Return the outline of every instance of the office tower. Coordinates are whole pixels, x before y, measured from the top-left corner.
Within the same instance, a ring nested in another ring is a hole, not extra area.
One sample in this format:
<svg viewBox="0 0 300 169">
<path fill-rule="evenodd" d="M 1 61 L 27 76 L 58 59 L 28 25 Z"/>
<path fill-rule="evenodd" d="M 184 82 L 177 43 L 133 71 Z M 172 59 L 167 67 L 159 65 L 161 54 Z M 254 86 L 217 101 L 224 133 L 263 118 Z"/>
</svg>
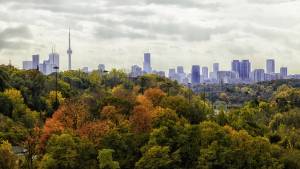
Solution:
<svg viewBox="0 0 300 169">
<path fill-rule="evenodd" d="M 244 80 L 248 80 L 250 78 L 251 66 L 251 62 L 250 64 L 249 60 L 242 60 L 240 64 L 240 70 L 239 75 L 240 79 Z"/>
<path fill-rule="evenodd" d="M 40 72 L 44 74 L 45 74 L 44 68 L 44 64 L 43 63 L 39 64 L 39 68 L 38 66 Z"/>
<path fill-rule="evenodd" d="M 217 81 L 220 83 L 236 83 L 238 78 L 238 73 L 233 71 L 218 71 L 217 74 Z"/>
<path fill-rule="evenodd" d="M 286 67 L 281 67 L 280 70 L 280 74 L 282 78 L 286 78 L 288 75 L 288 68 Z"/>
<path fill-rule="evenodd" d="M 184 67 L 182 66 L 177 66 L 177 73 L 180 74 L 184 74 Z"/>
<path fill-rule="evenodd" d="M 231 66 L 231 71 L 236 72 L 239 74 L 240 72 L 240 61 L 238 60 L 233 60 Z"/>
<path fill-rule="evenodd" d="M 105 65 L 103 64 L 99 64 L 98 66 L 98 70 L 101 74 L 102 73 L 105 71 Z"/>
<path fill-rule="evenodd" d="M 255 69 L 251 74 L 251 80 L 254 82 L 260 82 L 265 81 L 265 70 L 263 69 Z"/>
<path fill-rule="evenodd" d="M 172 69 L 174 68 L 170 69 L 169 70 L 169 78 L 173 80 L 176 80 L 176 69 Z"/>
<path fill-rule="evenodd" d="M 165 72 L 163 71 L 159 71 L 158 70 L 157 75 L 161 77 L 165 77 Z"/>
<path fill-rule="evenodd" d="M 192 84 L 200 84 L 200 66 L 198 65 L 193 65 L 192 68 L 191 76 L 191 80 Z"/>
<path fill-rule="evenodd" d="M 46 60 L 43 62 L 43 66 L 44 74 L 48 75 L 52 73 L 53 73 L 53 69 L 54 71 L 53 66 L 50 62 L 49 60 L 50 59 Z"/>
<path fill-rule="evenodd" d="M 268 74 L 275 73 L 275 60 L 273 59 L 268 59 L 266 62 L 266 70 Z"/>
<path fill-rule="evenodd" d="M 68 59 L 68 70 L 71 70 L 72 69 L 71 65 L 71 61 L 72 57 L 71 59 L 72 52 L 71 45 L 71 40 L 70 27 L 69 30 L 69 47 L 67 51 L 69 61 Z"/>
<path fill-rule="evenodd" d="M 143 69 L 145 73 L 151 73 L 152 72 L 151 63 L 151 54 L 150 53 L 146 53 L 145 52 L 144 57 Z"/>
<path fill-rule="evenodd" d="M 208 69 L 208 67 L 202 67 L 202 75 L 205 81 L 206 80 L 208 79 L 208 72 L 209 74 Z"/>
<path fill-rule="evenodd" d="M 184 71 L 184 67 L 182 66 L 177 66 L 177 74 L 176 79 L 179 83 L 183 83 L 184 79 L 186 79 L 186 75 Z"/>
<path fill-rule="evenodd" d="M 39 55 L 32 55 L 32 69 L 40 70 L 39 69 Z"/>
<path fill-rule="evenodd" d="M 215 73 L 219 71 L 219 63 L 214 63 L 213 66 L 213 72 Z"/>
<path fill-rule="evenodd" d="M 52 69 L 51 73 L 56 72 L 56 69 L 55 71 L 54 67 L 58 67 L 59 69 L 59 54 L 57 53 L 53 53 L 53 52 L 49 54 L 49 64 L 51 65 Z"/>
<path fill-rule="evenodd" d="M 32 69 L 32 61 L 23 61 L 23 70 L 28 70 Z"/>
<path fill-rule="evenodd" d="M 133 65 L 131 68 L 131 77 L 137 77 L 142 76 L 143 73 L 142 68 L 137 65 Z"/>
</svg>

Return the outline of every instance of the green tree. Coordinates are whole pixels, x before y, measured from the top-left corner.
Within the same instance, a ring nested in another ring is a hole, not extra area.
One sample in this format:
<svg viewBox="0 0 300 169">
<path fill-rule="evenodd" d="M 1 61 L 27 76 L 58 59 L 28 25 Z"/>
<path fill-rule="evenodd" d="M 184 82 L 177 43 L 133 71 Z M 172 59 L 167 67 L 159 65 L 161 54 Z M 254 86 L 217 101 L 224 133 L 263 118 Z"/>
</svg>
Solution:
<svg viewBox="0 0 300 169">
<path fill-rule="evenodd" d="M 99 164 L 99 168 L 102 169 L 120 169 L 119 163 L 117 161 L 113 161 L 112 155 L 114 152 L 114 150 L 110 149 L 101 149 L 103 150 L 99 150 L 98 156 Z"/>
<path fill-rule="evenodd" d="M 9 76 L 7 72 L 2 68 L 0 66 L 0 92 L 5 90 L 5 87 L 6 89 L 9 85 L 8 83 L 9 81 Z"/>
<path fill-rule="evenodd" d="M 4 94 L 0 92 L 0 113 L 1 113 L 11 118 L 12 117 L 13 105 L 12 101 L 9 98 L 9 97 Z"/>
<path fill-rule="evenodd" d="M 142 158 L 136 163 L 136 169 L 168 169 L 173 168 L 172 165 L 173 161 L 171 157 L 169 156 L 170 150 L 170 148 L 166 146 L 160 147 L 162 146 L 153 146 L 144 153 Z"/>
<path fill-rule="evenodd" d="M 12 149 L 12 148 L 11 144 L 7 141 L 1 141 L 0 144 L 0 169 L 18 169 L 18 159 L 17 155 L 15 155 Z"/>
<path fill-rule="evenodd" d="M 46 153 L 43 157 L 40 166 L 41 169 L 76 169 L 80 168 L 85 169 L 95 169 L 97 164 L 96 159 L 97 154 L 95 148 L 90 143 L 73 136 L 69 134 L 63 134 L 61 135 L 53 135 L 49 141 L 46 148 Z"/>
</svg>

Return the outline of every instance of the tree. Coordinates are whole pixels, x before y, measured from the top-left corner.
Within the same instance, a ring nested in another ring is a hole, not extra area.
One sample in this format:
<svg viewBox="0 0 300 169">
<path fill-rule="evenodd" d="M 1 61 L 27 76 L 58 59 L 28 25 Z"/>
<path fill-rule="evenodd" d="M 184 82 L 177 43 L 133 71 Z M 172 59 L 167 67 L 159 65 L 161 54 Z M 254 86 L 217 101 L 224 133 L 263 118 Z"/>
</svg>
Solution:
<svg viewBox="0 0 300 169">
<path fill-rule="evenodd" d="M 65 128 L 69 128 L 75 130 L 76 130 L 84 125 L 89 120 L 90 116 L 87 105 L 81 100 L 68 100 L 55 112 L 53 116 L 63 124 Z"/>
<path fill-rule="evenodd" d="M 97 147 L 101 144 L 102 138 L 115 126 L 109 121 L 93 121 L 87 123 L 77 130 L 78 133 L 81 137 L 89 140 Z"/>
<path fill-rule="evenodd" d="M 1 141 L 0 144 L 0 169 L 18 169 L 18 159 L 17 155 L 15 155 L 12 149 L 12 148 L 11 144 L 7 141 Z"/>
<path fill-rule="evenodd" d="M 13 107 L 12 118 L 15 120 L 19 119 L 25 114 L 27 106 L 24 104 L 24 100 L 22 95 L 20 91 L 16 89 L 7 89 L 4 91 L 4 95 L 8 97 L 12 102 Z"/>
<path fill-rule="evenodd" d="M 169 154 L 170 152 L 170 148 L 166 146 L 153 146 L 144 153 L 142 158 L 136 163 L 136 169 L 168 169 L 173 168 L 172 165 L 173 161 Z"/>
<path fill-rule="evenodd" d="M 114 150 L 110 149 L 101 149 L 103 150 L 99 150 L 98 155 L 99 165 L 99 169 L 120 169 L 119 163 L 117 161 L 113 161 L 112 155 L 114 152 Z"/>
<path fill-rule="evenodd" d="M 133 127 L 134 131 L 138 133 L 149 132 L 151 128 L 152 119 L 152 115 L 151 112 L 144 106 L 141 105 L 134 107 L 133 114 L 130 118 L 130 121 Z"/>
<path fill-rule="evenodd" d="M 147 89 L 144 94 L 146 97 L 147 98 L 152 101 L 152 102 L 154 106 L 158 106 L 162 100 L 166 95 L 161 89 L 157 88 L 149 88 L 151 89 Z"/>
<path fill-rule="evenodd" d="M 1 113 L 11 118 L 12 118 L 13 104 L 11 100 L 10 101 L 9 97 L 2 93 L 0 93 L 0 113 Z"/>
<path fill-rule="evenodd" d="M 58 90 L 56 94 L 56 91 L 50 91 L 46 99 L 46 101 L 48 108 L 54 109 L 53 108 L 54 106 L 52 105 L 54 105 L 56 101 L 56 97 L 57 95 L 57 100 L 59 105 L 62 104 L 65 99 L 64 97 L 63 99 L 62 93 L 59 91 Z"/>
<path fill-rule="evenodd" d="M 9 77 L 8 73 L 1 67 L 0 68 L 0 92 L 4 91 L 9 85 L 8 86 Z"/>
<path fill-rule="evenodd" d="M 76 169 L 80 168 L 85 169 L 96 169 L 96 157 L 97 153 L 92 144 L 70 134 L 63 134 L 59 135 L 53 135 L 49 141 L 46 148 L 46 153 L 43 157 L 40 166 L 41 169 Z"/>
<path fill-rule="evenodd" d="M 115 123 L 116 124 L 122 123 L 120 122 L 125 119 L 124 115 L 120 114 L 117 110 L 115 106 L 104 106 L 100 114 L 101 118 L 101 119 L 108 120 L 109 120 Z"/>
</svg>

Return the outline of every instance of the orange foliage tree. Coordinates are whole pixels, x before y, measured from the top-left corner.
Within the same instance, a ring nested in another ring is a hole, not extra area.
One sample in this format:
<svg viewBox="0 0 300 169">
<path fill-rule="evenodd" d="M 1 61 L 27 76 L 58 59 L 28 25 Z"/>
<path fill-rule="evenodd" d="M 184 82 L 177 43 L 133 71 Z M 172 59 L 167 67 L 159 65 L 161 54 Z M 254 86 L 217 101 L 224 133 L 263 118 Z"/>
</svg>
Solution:
<svg viewBox="0 0 300 169">
<path fill-rule="evenodd" d="M 78 135 L 79 133 L 80 137 L 89 139 L 92 142 L 96 145 L 100 145 L 102 137 L 106 135 L 114 126 L 110 121 L 102 121 L 98 120 L 100 121 L 94 121 L 87 123 L 78 130 Z"/>
<path fill-rule="evenodd" d="M 158 106 L 163 98 L 164 97 L 166 96 L 166 92 L 165 94 L 161 89 L 157 88 L 149 88 L 151 89 L 147 89 L 144 94 L 146 98 L 147 98 L 152 101 L 152 102 L 154 106 Z"/>
<path fill-rule="evenodd" d="M 105 120 L 109 120 L 116 124 L 117 125 L 123 120 L 125 119 L 124 115 L 120 114 L 116 107 L 114 106 L 109 106 L 111 105 L 103 107 L 101 112 L 100 115 L 101 119 Z"/>
<path fill-rule="evenodd" d="M 133 112 L 132 116 L 130 117 L 130 121 L 134 131 L 138 133 L 149 132 L 151 128 L 152 118 L 151 111 L 149 111 L 149 109 L 143 105 L 137 105 L 139 106 L 135 106 Z"/>
<path fill-rule="evenodd" d="M 41 137 L 41 146 L 44 147 L 46 142 L 50 138 L 52 134 L 56 133 L 61 133 L 65 130 L 67 129 L 75 131 L 80 128 L 87 123 L 89 119 L 89 115 L 87 107 L 84 102 L 80 101 L 68 100 L 70 101 L 67 101 L 59 107 L 59 109 L 53 114 L 52 118 L 47 119 L 44 126 L 43 133 Z"/>
</svg>

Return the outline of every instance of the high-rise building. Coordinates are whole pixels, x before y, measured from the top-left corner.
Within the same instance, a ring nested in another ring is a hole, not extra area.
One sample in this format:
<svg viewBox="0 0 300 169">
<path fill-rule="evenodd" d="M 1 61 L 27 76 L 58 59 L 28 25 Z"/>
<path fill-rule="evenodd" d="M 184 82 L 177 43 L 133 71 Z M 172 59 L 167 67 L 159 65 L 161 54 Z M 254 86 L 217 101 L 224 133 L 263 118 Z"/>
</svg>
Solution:
<svg viewBox="0 0 300 169">
<path fill-rule="evenodd" d="M 98 66 L 98 70 L 100 73 L 104 73 L 105 69 L 105 65 L 103 64 L 99 64 Z"/>
<path fill-rule="evenodd" d="M 170 70 L 169 68 L 169 78 L 173 80 L 176 80 L 176 69 L 171 68 Z"/>
<path fill-rule="evenodd" d="M 149 53 L 145 53 L 144 56 L 143 71 L 146 73 L 151 73 L 152 72 L 151 63 L 151 54 Z"/>
<path fill-rule="evenodd" d="M 266 64 L 266 70 L 268 74 L 275 73 L 275 60 L 273 59 L 267 59 Z"/>
<path fill-rule="evenodd" d="M 59 64 L 59 54 L 57 53 L 50 53 L 49 56 L 49 63 L 51 64 L 52 68 L 52 72 L 50 73 L 56 72 L 56 69 L 55 71 L 54 67 L 58 67 L 58 69 L 60 65 Z"/>
<path fill-rule="evenodd" d="M 217 74 L 217 81 L 220 83 L 236 83 L 236 82 L 238 78 L 238 73 L 233 71 L 218 71 Z"/>
<path fill-rule="evenodd" d="M 192 84 L 200 84 L 200 66 L 198 65 L 193 65 L 192 67 L 191 76 L 191 80 Z"/>
<path fill-rule="evenodd" d="M 249 60 L 242 60 L 240 64 L 240 70 L 239 75 L 240 79 L 244 80 L 248 80 L 250 77 L 251 68 L 251 64 Z"/>
<path fill-rule="evenodd" d="M 231 71 L 235 72 L 239 74 L 240 72 L 240 61 L 238 60 L 233 60 L 231 66 Z"/>
<path fill-rule="evenodd" d="M 202 75 L 204 80 L 207 80 L 208 78 L 208 73 L 209 75 L 208 68 L 209 67 L 202 67 Z"/>
<path fill-rule="evenodd" d="M 137 65 L 133 65 L 131 68 L 131 77 L 137 77 L 142 76 L 143 73 L 142 68 Z"/>
<path fill-rule="evenodd" d="M 260 82 L 265 81 L 265 70 L 263 69 L 255 69 L 251 74 L 251 80 L 254 82 Z"/>
<path fill-rule="evenodd" d="M 280 74 L 282 78 L 286 78 L 288 75 L 288 68 L 286 67 L 281 67 L 280 70 Z"/>
<path fill-rule="evenodd" d="M 184 67 L 182 66 L 177 66 L 177 73 L 180 74 L 184 74 Z"/>
<path fill-rule="evenodd" d="M 158 70 L 157 75 L 161 77 L 165 77 L 165 72 L 163 71 L 159 71 Z"/>
<path fill-rule="evenodd" d="M 39 55 L 32 55 L 32 69 L 37 69 L 38 71 L 39 67 Z"/>
<path fill-rule="evenodd" d="M 216 73 L 219 71 L 219 63 L 214 63 L 213 66 L 213 72 Z"/>
<path fill-rule="evenodd" d="M 24 70 L 28 70 L 32 69 L 32 61 L 23 61 L 23 68 Z"/>
<path fill-rule="evenodd" d="M 69 47 L 67 51 L 68 57 L 68 70 L 71 70 L 72 68 L 71 61 L 72 57 L 71 59 L 72 54 L 71 43 L 71 39 L 70 28 L 69 30 Z"/>
</svg>

